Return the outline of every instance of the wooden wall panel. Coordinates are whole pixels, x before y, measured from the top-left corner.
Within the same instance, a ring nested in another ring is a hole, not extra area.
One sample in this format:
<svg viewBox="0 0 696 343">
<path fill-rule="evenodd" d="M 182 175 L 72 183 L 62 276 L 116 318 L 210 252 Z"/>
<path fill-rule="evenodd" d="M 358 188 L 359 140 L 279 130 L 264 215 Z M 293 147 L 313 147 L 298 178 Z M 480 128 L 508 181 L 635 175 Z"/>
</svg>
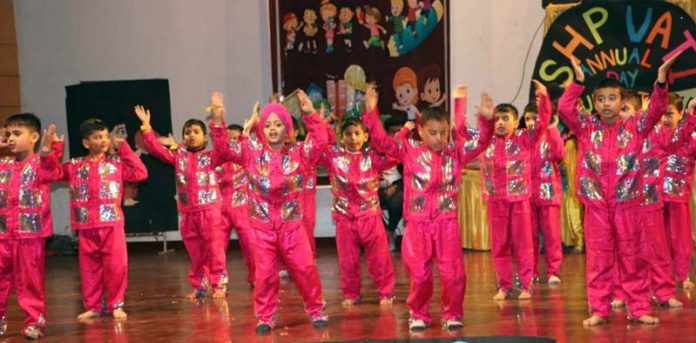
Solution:
<svg viewBox="0 0 696 343">
<path fill-rule="evenodd" d="M 0 120 L 4 120 L 9 114 L 15 113 L 21 111 L 20 82 L 18 64 L 18 58 L 14 15 L 13 0 L 0 0 L 0 102 Z"/>
</svg>

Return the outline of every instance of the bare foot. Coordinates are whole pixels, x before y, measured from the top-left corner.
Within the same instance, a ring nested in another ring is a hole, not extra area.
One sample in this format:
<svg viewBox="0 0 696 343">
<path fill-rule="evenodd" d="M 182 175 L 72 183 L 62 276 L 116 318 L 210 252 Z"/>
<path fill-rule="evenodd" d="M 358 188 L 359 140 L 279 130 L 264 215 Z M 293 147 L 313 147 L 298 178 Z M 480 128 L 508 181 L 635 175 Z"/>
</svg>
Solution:
<svg viewBox="0 0 696 343">
<path fill-rule="evenodd" d="M 619 308 L 623 308 L 625 305 L 624 301 L 617 299 L 613 300 L 612 300 L 611 304 L 612 308 L 616 308 L 615 309 Z"/>
<path fill-rule="evenodd" d="M 583 321 L 583 326 L 588 327 L 595 326 L 606 323 L 606 319 L 602 317 L 595 315 L 593 315 L 588 318 L 584 320 Z"/>
<path fill-rule="evenodd" d="M 531 294 L 530 292 L 526 290 L 522 290 L 519 295 L 518 298 L 518 300 L 530 300 L 531 298 Z"/>
<path fill-rule="evenodd" d="M 221 289 L 216 289 L 212 296 L 214 300 L 215 299 L 222 299 L 226 298 L 226 294 L 227 295 L 225 291 Z"/>
<path fill-rule="evenodd" d="M 127 314 L 123 309 L 119 308 L 116 309 L 115 308 L 112 314 L 112 315 L 114 319 L 119 320 L 125 319 L 127 318 Z"/>
<path fill-rule="evenodd" d="M 685 290 L 690 291 L 694 290 L 695 286 L 694 282 L 688 279 L 687 279 L 683 281 L 682 285 Z"/>
<path fill-rule="evenodd" d="M 672 308 L 680 308 L 683 306 L 682 302 L 681 302 L 674 298 L 670 298 L 665 304 L 669 307 Z"/>
<path fill-rule="evenodd" d="M 656 317 L 651 316 L 647 315 L 644 315 L 634 320 L 634 321 L 642 324 L 655 325 L 659 323 L 659 319 Z"/>
<path fill-rule="evenodd" d="M 547 283 L 550 285 L 558 285 L 561 283 L 561 279 L 557 276 L 555 275 L 553 275 L 549 277 Z"/>
<path fill-rule="evenodd" d="M 95 312 L 91 310 L 88 310 L 82 313 L 77 316 L 77 320 L 80 321 L 89 320 L 87 319 L 95 318 L 100 316 L 100 314 L 99 312 Z"/>
<path fill-rule="evenodd" d="M 357 304 L 358 302 L 354 299 L 344 299 L 342 302 L 342 306 L 347 307 L 349 307 Z"/>
<path fill-rule="evenodd" d="M 501 289 L 500 288 L 496 294 L 493 299 L 497 301 L 501 301 L 505 300 L 507 296 L 507 292 Z"/>
<path fill-rule="evenodd" d="M 387 307 L 392 305 L 393 303 L 393 297 L 386 297 L 381 299 L 380 300 L 380 306 Z"/>
</svg>

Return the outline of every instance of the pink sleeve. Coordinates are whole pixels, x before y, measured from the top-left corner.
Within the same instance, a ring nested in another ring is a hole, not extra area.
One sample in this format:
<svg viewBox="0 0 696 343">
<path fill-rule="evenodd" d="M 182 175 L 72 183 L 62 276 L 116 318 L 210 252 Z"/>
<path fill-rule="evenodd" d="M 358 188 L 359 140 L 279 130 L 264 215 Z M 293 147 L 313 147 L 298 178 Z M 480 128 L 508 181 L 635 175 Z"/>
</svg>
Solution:
<svg viewBox="0 0 696 343">
<path fill-rule="evenodd" d="M 246 148 L 248 144 L 248 138 L 244 137 L 240 137 L 240 139 L 234 142 L 229 141 L 224 123 L 220 125 L 211 124 L 209 125 L 214 148 L 214 157 L 216 165 L 223 164 L 226 162 L 232 162 L 246 167 L 246 160 L 247 156 L 246 152 Z"/>
<path fill-rule="evenodd" d="M 375 161 L 374 167 L 376 172 L 380 174 L 385 170 L 389 169 L 397 165 L 400 162 L 395 159 L 377 153 L 373 151 L 371 154 L 371 157 L 374 163 Z"/>
<path fill-rule="evenodd" d="M 327 130 L 325 127 L 325 123 L 317 113 L 312 113 L 302 117 L 303 122 L 308 131 L 309 136 L 311 137 L 313 143 L 306 153 L 307 164 L 310 166 L 316 165 L 318 161 L 321 157 L 328 144 Z"/>
<path fill-rule="evenodd" d="M 62 181 L 67 180 L 69 175 L 67 163 L 61 164 L 62 153 L 63 151 L 64 142 L 60 141 L 61 142 L 53 142 L 52 146 L 52 150 L 48 155 L 40 154 L 40 161 L 41 177 L 45 182 Z"/>
<path fill-rule="evenodd" d="M 572 131 L 576 133 L 576 136 L 581 136 L 582 127 L 579 116 L 584 115 L 577 110 L 577 103 L 585 88 L 583 85 L 577 84 L 576 82 L 572 82 L 565 90 L 559 101 L 558 108 L 560 120 Z"/>
<path fill-rule="evenodd" d="M 149 154 L 165 163 L 173 166 L 175 162 L 174 159 L 174 154 L 169 150 L 157 142 L 157 138 L 156 138 L 153 130 L 142 131 L 145 147 Z"/>
<path fill-rule="evenodd" d="M 547 133 L 550 121 L 551 115 L 551 103 L 549 98 L 547 94 L 542 94 L 537 96 L 538 106 L 538 119 L 536 124 L 532 130 L 527 130 L 529 136 L 529 143 L 528 141 L 530 147 L 536 146 L 542 138 Z"/>
<path fill-rule="evenodd" d="M 642 116 L 640 119 L 641 123 L 637 126 L 639 131 L 644 136 L 649 134 L 665 112 L 667 108 L 669 100 L 668 93 L 668 88 L 666 83 L 662 84 L 655 82 L 651 96 L 648 110 L 646 115 Z"/>
<path fill-rule="evenodd" d="M 564 158 L 566 153 L 564 143 L 560 135 L 560 133 L 557 128 L 553 128 L 548 130 L 546 135 L 549 146 L 551 151 L 551 155 L 553 160 L 559 162 Z"/>
<path fill-rule="evenodd" d="M 480 115 L 478 117 L 479 133 L 478 137 L 460 138 L 458 142 L 454 142 L 456 143 L 460 164 L 463 165 L 469 162 L 473 159 L 490 145 L 493 135 L 495 119 L 487 119 Z"/>
<path fill-rule="evenodd" d="M 118 154 L 123 162 L 122 178 L 124 182 L 136 182 L 144 180 L 148 177 L 148 172 L 145 166 L 137 155 L 131 148 L 128 143 L 124 141 L 118 149 Z"/>
<path fill-rule="evenodd" d="M 337 138 L 335 128 L 329 125 L 326 125 L 327 130 L 326 131 L 327 133 L 328 145 L 332 145 L 332 146 L 337 144 Z"/>
<path fill-rule="evenodd" d="M 390 157 L 400 160 L 404 157 L 400 149 L 405 145 L 403 144 L 399 145 L 394 139 L 387 134 L 378 117 L 378 113 L 376 109 L 372 111 L 361 114 L 362 120 L 370 135 L 370 146 L 374 148 L 378 152 L 382 153 Z"/>
</svg>

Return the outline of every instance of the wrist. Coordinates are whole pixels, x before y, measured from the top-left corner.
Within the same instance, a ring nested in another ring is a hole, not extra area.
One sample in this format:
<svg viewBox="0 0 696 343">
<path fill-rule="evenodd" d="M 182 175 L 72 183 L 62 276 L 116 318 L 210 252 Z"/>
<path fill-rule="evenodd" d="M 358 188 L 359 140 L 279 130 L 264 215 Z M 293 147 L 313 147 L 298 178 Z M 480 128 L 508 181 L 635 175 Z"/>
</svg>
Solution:
<svg viewBox="0 0 696 343">
<path fill-rule="evenodd" d="M 144 132 L 144 131 L 148 131 L 152 129 L 151 125 L 149 124 L 151 123 L 142 123 L 141 127 L 140 125 L 140 130 Z"/>
</svg>

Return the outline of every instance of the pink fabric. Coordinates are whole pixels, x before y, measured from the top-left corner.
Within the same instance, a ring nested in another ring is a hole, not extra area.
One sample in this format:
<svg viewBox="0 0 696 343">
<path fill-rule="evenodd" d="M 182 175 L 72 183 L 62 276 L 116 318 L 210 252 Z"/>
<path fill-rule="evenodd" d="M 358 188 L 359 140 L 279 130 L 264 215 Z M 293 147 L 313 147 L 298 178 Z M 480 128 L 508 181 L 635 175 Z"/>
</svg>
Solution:
<svg viewBox="0 0 696 343">
<path fill-rule="evenodd" d="M 640 114 L 625 120 L 620 119 L 614 124 L 604 124 L 596 114 L 589 115 L 576 111 L 577 102 L 584 90 L 583 86 L 573 82 L 566 89 L 559 101 L 559 113 L 561 120 L 576 134 L 578 141 L 577 182 L 578 196 L 584 205 L 602 208 L 625 208 L 638 206 L 642 199 L 643 179 L 638 164 L 644 140 L 648 135 L 667 108 L 667 85 L 661 86 L 656 82 L 651 98 L 647 115 Z"/>
<path fill-rule="evenodd" d="M 236 230 L 237 235 L 243 259 L 248 271 L 247 278 L 247 282 L 251 283 L 255 283 L 255 270 L 254 251 L 255 242 L 253 229 L 249 226 L 247 218 L 248 208 L 243 206 L 231 211 L 223 209 L 222 213 L 221 238 L 213 243 L 223 245 L 215 249 L 222 252 L 220 257 L 225 256 L 230 240 L 230 235 L 232 230 Z M 214 265 L 213 270 L 222 271 L 226 273 L 226 260 L 222 261 L 218 260 L 213 262 Z M 224 265 L 220 265 L 220 262 L 224 262 Z"/>
<path fill-rule="evenodd" d="M 316 187 L 317 171 L 315 166 L 307 172 L 305 176 L 305 183 L 303 208 L 303 225 L 307 232 L 307 236 L 310 242 L 313 257 L 316 259 L 316 240 L 315 236 L 316 216 Z"/>
<path fill-rule="evenodd" d="M 461 169 L 489 145 L 492 134 L 494 121 L 485 119 L 479 115 L 479 126 L 481 130 L 479 137 L 464 138 L 457 141 L 446 144 L 440 152 L 433 151 L 425 143 L 411 139 L 395 139 L 387 134 L 379 120 L 377 111 L 362 113 L 362 119 L 370 135 L 370 146 L 378 152 L 402 162 L 404 170 L 404 216 L 406 221 L 425 221 L 437 219 L 456 219 L 458 198 L 457 192 L 461 178 Z"/>
<path fill-rule="evenodd" d="M 649 274 L 650 284 L 650 289 L 660 303 L 664 303 L 670 299 L 675 297 L 676 285 L 673 274 L 672 258 L 670 255 L 670 251 L 664 225 L 663 210 L 660 208 L 647 210 L 643 209 L 641 212 L 643 216 L 643 222 L 641 226 L 642 254 L 650 264 L 650 270 Z"/>
<path fill-rule="evenodd" d="M 78 234 L 79 240 L 79 256 L 82 285 L 83 301 L 85 308 L 98 313 L 102 313 L 102 298 L 104 298 L 107 313 L 117 308 L 123 308 L 128 276 L 128 261 L 125 234 L 123 226 L 115 227 L 103 227 L 80 230 Z"/>
<path fill-rule="evenodd" d="M 123 183 L 141 181 L 147 178 L 147 170 L 141 160 L 132 150 L 127 142 L 123 142 L 118 151 L 118 156 L 106 156 L 97 162 L 86 157 L 74 158 L 62 164 L 56 159 L 42 156 L 41 161 L 43 167 L 51 171 L 55 179 L 68 181 L 70 189 L 70 208 L 71 228 L 75 230 L 90 229 L 101 227 L 123 227 L 124 223 L 123 212 L 121 206 L 123 195 Z"/>
<path fill-rule="evenodd" d="M 687 119 L 684 125 L 680 125 L 675 129 L 663 128 L 666 139 L 671 139 L 672 144 L 667 145 L 667 150 L 661 161 L 661 167 L 664 171 L 663 184 L 661 189 L 664 201 L 688 203 L 691 195 L 694 169 L 694 158 L 696 155 L 696 139 L 691 136 L 696 125 L 696 114 L 691 114 L 686 116 Z"/>
<path fill-rule="evenodd" d="M 461 243 L 461 230 L 456 219 L 436 219 L 425 222 L 407 221 L 402 244 L 402 254 L 404 263 L 410 278 L 409 294 L 406 303 L 411 313 L 411 317 L 430 323 L 429 305 L 433 292 L 433 261 L 435 262 L 440 277 L 442 310 L 441 321 L 452 320 L 461 320 L 463 315 L 463 301 L 466 285 L 466 275 L 464 267 Z"/>
<path fill-rule="evenodd" d="M 533 204 L 538 206 L 543 205 L 560 205 L 563 192 L 558 164 L 565 157 L 565 150 L 564 143 L 557 128 L 552 128 L 544 135 L 536 148 L 534 153 L 530 155 L 532 171 L 532 194 Z"/>
<path fill-rule="evenodd" d="M 492 256 L 498 279 L 498 288 L 507 292 L 512 288 L 513 266 L 512 257 L 514 253 L 522 289 L 530 291 L 530 287 L 533 275 L 533 265 L 534 261 L 533 244 L 531 234 L 531 211 L 529 200 L 524 200 L 513 202 L 501 201 L 497 202 L 487 201 L 488 208 L 489 226 L 491 230 Z"/>
<path fill-rule="evenodd" d="M 301 222 L 284 222 L 277 219 L 274 223 L 275 230 L 266 230 L 254 229 L 256 240 L 256 245 L 254 250 L 256 265 L 256 277 L 254 293 L 254 304 L 256 315 L 259 321 L 266 322 L 274 322 L 279 308 L 278 294 L 279 290 L 279 274 L 278 261 L 282 259 L 287 267 L 293 281 L 296 285 L 305 304 L 305 310 L 310 318 L 318 318 L 326 315 L 323 302 L 321 285 L 317 269 L 312 256 L 308 238 Z"/>
<path fill-rule="evenodd" d="M 13 287 L 16 291 L 18 303 L 25 313 L 26 317 L 24 324 L 26 326 L 36 325 L 40 328 L 45 328 L 46 322 L 44 272 L 45 250 L 45 238 L 34 238 L 32 239 L 0 240 L 0 317 L 5 316 L 7 307 L 7 300 Z"/>
<path fill-rule="evenodd" d="M 191 261 L 191 266 L 188 275 L 189 280 L 194 289 L 204 289 L 208 287 L 225 289 L 228 279 L 226 269 L 226 265 L 225 252 L 222 248 L 222 244 L 217 244 L 222 238 L 223 230 L 221 230 L 221 213 L 219 208 L 212 207 L 206 210 L 185 212 L 181 214 L 181 221 L 180 226 L 182 238 L 186 249 Z M 230 240 L 228 235 L 226 240 Z"/>
<path fill-rule="evenodd" d="M 608 317 L 611 312 L 610 298 L 613 290 L 614 278 L 613 268 L 615 263 L 619 263 L 620 273 L 620 283 L 626 295 L 626 301 L 630 317 L 637 318 L 650 313 L 649 300 L 649 283 L 648 274 L 650 266 L 642 255 L 640 230 L 644 220 L 640 214 L 636 212 L 637 208 L 611 210 L 589 206 L 585 208 L 584 223 L 586 246 L 586 270 L 587 294 L 591 313 L 603 317 Z"/>
<path fill-rule="evenodd" d="M 270 103 L 265 105 L 259 117 L 259 121 L 257 123 L 255 127 L 256 137 L 260 142 L 265 142 L 265 136 L 263 130 L 265 123 L 270 115 L 275 113 L 279 118 L 283 124 L 285 128 L 285 133 L 288 135 L 294 131 L 294 127 L 292 119 L 290 114 L 286 108 L 282 104 L 278 103 Z"/>
<path fill-rule="evenodd" d="M 688 278 L 691 267 L 691 261 L 693 254 L 693 242 L 691 230 L 692 222 L 691 214 L 688 202 L 679 202 L 665 201 L 664 210 L 664 224 L 666 231 L 666 236 L 671 253 L 674 269 L 675 276 L 678 281 L 682 281 Z"/>
<path fill-rule="evenodd" d="M 544 244 L 544 255 L 546 263 L 546 271 L 548 276 L 560 276 L 560 269 L 563 257 L 562 253 L 561 244 L 560 209 L 560 205 L 541 205 L 541 206 L 534 204 L 531 210 L 532 214 L 531 223 L 534 259 L 533 260 L 533 276 L 539 276 L 539 262 L 541 249 L 540 244 L 539 233 L 543 234 Z"/>
<path fill-rule="evenodd" d="M 189 151 L 183 145 L 172 151 L 159 144 L 152 130 L 147 130 L 142 132 L 147 151 L 154 157 L 167 164 L 174 166 L 177 191 L 177 205 L 180 213 L 217 208 L 219 212 L 222 201 L 217 181 L 216 168 L 224 163 L 215 150 L 201 150 L 193 152 Z"/>
<path fill-rule="evenodd" d="M 361 247 L 365 250 L 366 264 L 370 275 L 377 287 L 380 298 L 392 298 L 395 280 L 394 271 L 390 255 L 385 229 L 380 215 L 374 215 L 357 218 L 342 218 L 336 219 L 336 240 L 340 271 L 340 283 L 344 298 L 356 300 L 360 298 L 361 281 L 360 262 Z"/>
<path fill-rule="evenodd" d="M 547 131 L 551 113 L 551 105 L 548 96 L 541 96 L 539 100 L 540 104 L 538 112 L 539 119 L 535 129 L 520 129 L 506 137 L 496 135 L 489 146 L 482 155 L 480 164 L 481 166 L 482 194 L 485 201 L 506 201 L 511 202 L 529 199 L 533 193 L 532 186 L 532 172 L 533 168 L 530 164 L 532 156 L 536 153 L 535 149 L 539 144 Z"/>
</svg>

